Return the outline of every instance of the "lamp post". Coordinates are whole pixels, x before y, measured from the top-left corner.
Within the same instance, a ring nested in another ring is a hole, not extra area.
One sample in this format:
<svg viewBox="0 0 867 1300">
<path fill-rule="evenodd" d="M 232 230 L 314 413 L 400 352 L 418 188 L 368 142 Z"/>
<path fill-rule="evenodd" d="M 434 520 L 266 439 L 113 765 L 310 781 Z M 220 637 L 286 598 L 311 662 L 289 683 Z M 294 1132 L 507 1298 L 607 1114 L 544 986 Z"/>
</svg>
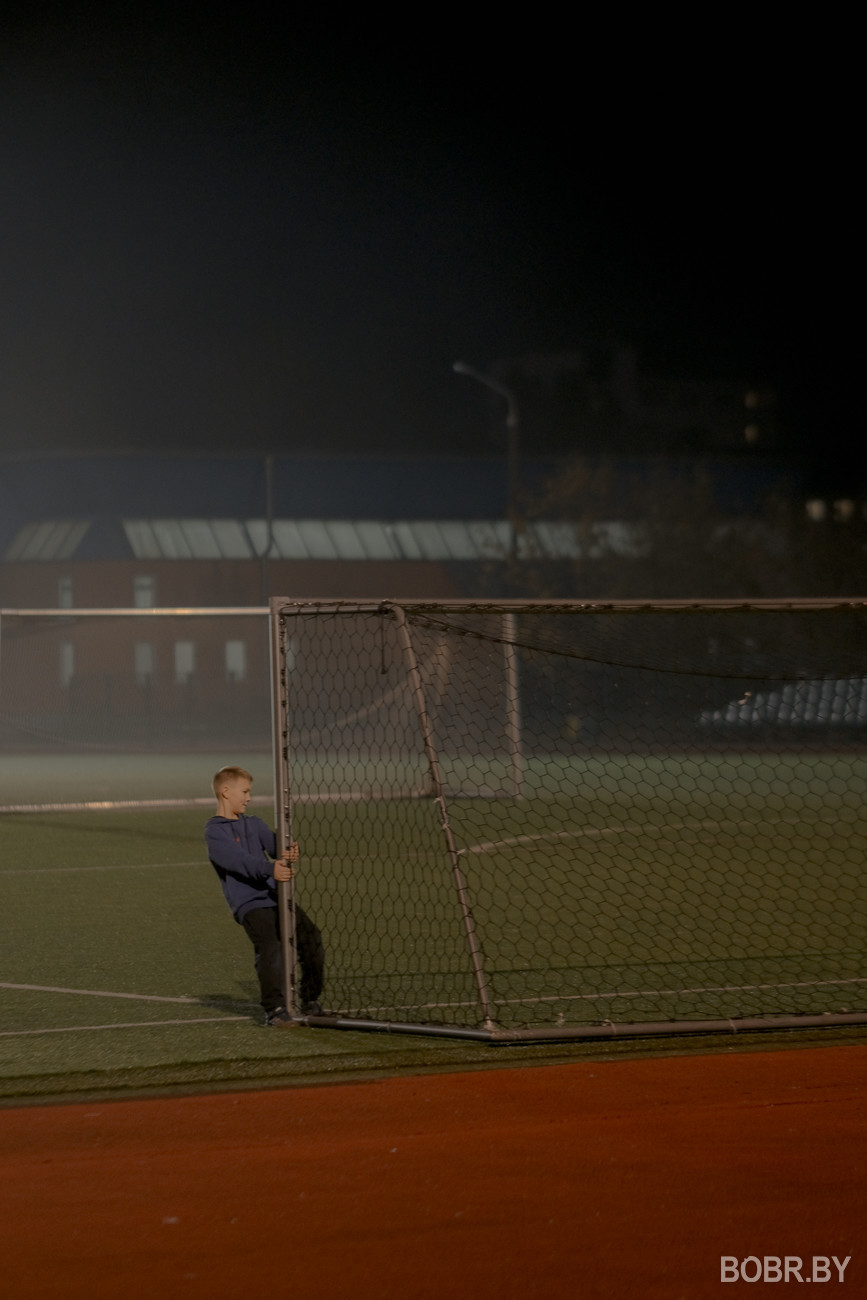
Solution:
<svg viewBox="0 0 867 1300">
<path fill-rule="evenodd" d="M 506 690 L 506 741 L 510 756 L 511 792 L 514 799 L 520 799 L 523 792 L 523 766 L 521 707 L 519 687 L 516 615 L 512 611 L 502 615 L 502 629 Z M 455 362 L 452 367 L 455 372 L 475 379 L 505 399 L 507 403 L 507 498 L 506 509 L 510 531 L 509 544 L 509 558 L 513 565 L 517 558 L 518 534 L 518 495 L 520 446 L 519 441 L 520 429 L 518 407 L 513 391 L 497 380 L 461 362 Z"/>
<path fill-rule="evenodd" d="M 520 445 L 520 424 L 517 403 L 512 390 L 492 377 L 462 362 L 458 361 L 453 364 L 453 371 L 473 378 L 505 399 L 507 403 L 506 425 L 507 431 L 507 492 L 506 511 L 510 529 L 510 558 L 514 560 L 517 556 L 518 518 L 517 498 L 518 493 Z"/>
<path fill-rule="evenodd" d="M 265 518 L 265 541 L 263 550 L 258 554 L 260 565 L 260 603 L 264 605 L 268 603 L 270 596 L 268 576 L 268 564 L 273 546 L 274 537 L 273 522 L 273 480 L 274 456 L 269 454 L 264 457 L 264 496 Z"/>
</svg>

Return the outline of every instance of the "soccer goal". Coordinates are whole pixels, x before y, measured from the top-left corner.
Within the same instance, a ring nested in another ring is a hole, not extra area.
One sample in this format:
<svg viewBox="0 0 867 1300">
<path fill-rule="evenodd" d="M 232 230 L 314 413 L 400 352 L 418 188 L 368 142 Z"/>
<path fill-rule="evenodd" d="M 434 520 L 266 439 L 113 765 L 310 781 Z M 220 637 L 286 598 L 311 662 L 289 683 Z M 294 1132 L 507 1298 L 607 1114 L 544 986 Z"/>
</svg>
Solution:
<svg viewBox="0 0 867 1300">
<path fill-rule="evenodd" d="M 302 845 L 297 897 L 324 930 L 328 956 L 325 1025 L 486 1038 L 492 1041 L 851 1023 L 867 1020 L 865 857 L 867 846 L 867 601 L 646 602 L 300 602 L 282 598 L 271 601 L 275 774 L 280 835 Z"/>
</svg>

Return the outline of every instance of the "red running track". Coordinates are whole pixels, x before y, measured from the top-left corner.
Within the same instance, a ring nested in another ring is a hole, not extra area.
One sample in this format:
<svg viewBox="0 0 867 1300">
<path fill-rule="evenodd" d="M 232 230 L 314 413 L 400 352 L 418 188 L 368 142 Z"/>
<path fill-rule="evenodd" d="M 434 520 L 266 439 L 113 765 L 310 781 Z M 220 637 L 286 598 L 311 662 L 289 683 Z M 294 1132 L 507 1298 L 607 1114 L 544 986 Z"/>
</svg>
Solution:
<svg viewBox="0 0 867 1300">
<path fill-rule="evenodd" d="M 218 1095 L 0 1110 L 0 1279 L 0 1294 L 14 1300 L 221 1300 L 280 1295 L 299 1300 L 561 1299 L 575 1297 L 699 1298 L 761 1293 L 772 1283 L 720 1282 L 720 1256 L 802 1257 L 809 1275 L 812 1255 L 850 1257 L 841 1291 L 835 1267 L 822 1295 L 867 1296 L 867 1254 L 864 1101 L 867 1047 L 855 1045 L 804 1050 L 597 1062 Z M 772 1294 L 789 1294 L 795 1278 Z"/>
</svg>

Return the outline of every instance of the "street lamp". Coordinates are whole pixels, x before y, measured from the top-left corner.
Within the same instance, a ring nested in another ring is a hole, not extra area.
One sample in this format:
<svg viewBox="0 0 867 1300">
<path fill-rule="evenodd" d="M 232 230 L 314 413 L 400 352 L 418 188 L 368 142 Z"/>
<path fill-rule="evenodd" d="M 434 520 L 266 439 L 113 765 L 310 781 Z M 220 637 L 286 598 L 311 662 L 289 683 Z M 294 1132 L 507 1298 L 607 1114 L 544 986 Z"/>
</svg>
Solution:
<svg viewBox="0 0 867 1300">
<path fill-rule="evenodd" d="M 506 726 L 513 798 L 519 799 L 523 791 L 523 760 L 521 734 L 521 707 L 519 689 L 519 667 L 516 640 L 516 614 L 510 611 L 503 614 L 502 627 L 506 689 Z M 461 362 L 455 362 L 452 367 L 455 372 L 475 379 L 504 398 L 507 403 L 507 514 L 510 532 L 509 543 L 509 558 L 513 563 L 517 560 L 518 520 L 519 428 L 519 412 L 513 391 L 497 380 Z"/>
<path fill-rule="evenodd" d="M 507 431 L 507 493 L 506 512 L 510 527 L 510 558 L 515 559 L 517 554 L 518 516 L 517 500 L 519 480 L 520 426 L 517 402 L 512 390 L 494 378 L 462 362 L 458 361 L 453 364 L 453 371 L 473 378 L 505 399 L 507 403 L 506 427 Z"/>
</svg>

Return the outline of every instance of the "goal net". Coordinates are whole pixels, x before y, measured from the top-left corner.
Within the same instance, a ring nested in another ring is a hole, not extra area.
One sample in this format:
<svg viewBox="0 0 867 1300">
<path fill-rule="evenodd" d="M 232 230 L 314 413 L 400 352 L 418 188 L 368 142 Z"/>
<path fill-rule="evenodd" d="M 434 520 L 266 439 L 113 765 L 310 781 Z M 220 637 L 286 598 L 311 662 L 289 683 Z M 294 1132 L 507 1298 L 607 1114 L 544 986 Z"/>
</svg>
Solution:
<svg viewBox="0 0 867 1300">
<path fill-rule="evenodd" d="M 593 1032 L 591 1027 L 741 1024 L 857 1018 L 867 1011 L 865 883 L 867 741 L 867 602 L 716 603 L 315 603 L 272 600 L 277 791 L 281 831 L 302 845 L 297 898 L 324 931 L 328 953 L 327 1006 L 339 1025 L 527 1036 Z"/>
</svg>

